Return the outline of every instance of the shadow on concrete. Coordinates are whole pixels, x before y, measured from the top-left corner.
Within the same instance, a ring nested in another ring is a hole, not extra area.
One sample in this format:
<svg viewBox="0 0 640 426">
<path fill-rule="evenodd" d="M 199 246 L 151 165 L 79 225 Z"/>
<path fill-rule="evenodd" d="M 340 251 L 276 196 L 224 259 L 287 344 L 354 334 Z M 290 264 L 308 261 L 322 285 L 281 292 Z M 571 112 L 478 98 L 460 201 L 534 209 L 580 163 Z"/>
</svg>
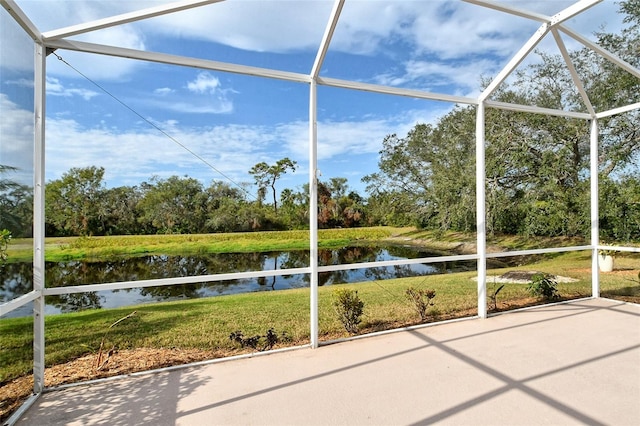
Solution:
<svg viewBox="0 0 640 426">
<path fill-rule="evenodd" d="M 596 425 L 612 423 L 640 424 L 640 369 L 636 361 L 640 354 L 639 310 L 637 306 L 603 299 L 591 299 L 496 315 L 486 320 L 469 320 L 324 346 L 317 350 L 300 350 L 171 371 L 46 393 L 26 414 L 19 424 L 100 424 L 119 425 L 142 424 L 296 424 L 307 419 L 307 424 L 431 424 L 440 422 L 458 424 L 534 423 L 573 422 Z"/>
</svg>

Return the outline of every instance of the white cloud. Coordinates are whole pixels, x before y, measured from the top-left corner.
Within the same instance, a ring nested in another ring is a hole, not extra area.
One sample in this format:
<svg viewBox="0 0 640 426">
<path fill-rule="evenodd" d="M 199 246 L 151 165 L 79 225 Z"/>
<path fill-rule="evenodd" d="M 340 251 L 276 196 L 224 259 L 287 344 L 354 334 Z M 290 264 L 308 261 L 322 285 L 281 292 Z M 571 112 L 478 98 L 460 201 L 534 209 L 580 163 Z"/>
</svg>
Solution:
<svg viewBox="0 0 640 426">
<path fill-rule="evenodd" d="M 79 88 L 67 88 L 61 83 L 59 79 L 52 77 L 47 77 L 46 86 L 47 90 L 47 94 L 52 96 L 71 97 L 78 96 L 82 97 L 86 101 L 90 101 L 94 97 L 99 95 L 99 93 L 91 90 Z"/>
<path fill-rule="evenodd" d="M 160 95 L 161 96 L 165 96 L 175 92 L 173 89 L 166 87 L 162 87 L 164 88 L 158 88 L 154 90 L 154 94 Z"/>
<path fill-rule="evenodd" d="M 211 101 L 198 101 L 190 99 L 190 100 L 183 102 L 154 103 L 156 106 L 161 108 L 180 113 L 193 114 L 227 114 L 233 112 L 233 104 L 231 101 L 224 99 L 215 99 Z"/>
<path fill-rule="evenodd" d="M 157 18 L 145 23 L 145 28 L 154 33 L 211 41 L 240 49 L 258 52 L 284 52 L 305 49 L 317 49 L 332 7 L 332 2 L 324 1 L 240 1 L 221 2 L 196 9 Z"/>
<path fill-rule="evenodd" d="M 529 20 L 479 6 L 452 0 L 357 1 L 347 0 L 331 47 L 348 52 L 372 52 L 382 40 L 406 37 L 417 47 L 451 57 L 483 49 L 499 51 L 521 42 L 521 37 L 512 37 L 527 28 L 536 28 L 539 24 Z M 222 2 L 154 18 L 135 24 L 101 30 L 83 38 L 91 41 L 143 49 L 145 45 L 142 34 L 172 36 L 212 41 L 242 49 L 260 52 L 284 52 L 317 48 L 329 17 L 333 2 L 325 0 L 293 0 L 287 1 L 238 0 Z M 46 31 L 170 2 L 165 1 L 96 2 L 91 0 L 59 1 L 32 1 L 17 2 L 41 30 Z M 613 19 L 617 8 L 615 2 L 607 1 L 593 7 L 569 22 L 587 35 L 600 27 L 603 21 L 615 29 L 619 24 L 619 19 Z M 513 7 L 552 15 L 573 4 L 576 0 L 502 0 L 499 2 Z"/>
<path fill-rule="evenodd" d="M 102 2 L 86 0 L 66 1 L 46 0 L 48 1 L 19 1 L 18 4 L 41 32 L 45 32 L 87 22 L 136 9 L 132 5 L 139 7 L 149 7 L 149 2 Z M 67 51 L 55 51 L 69 63 L 92 79 L 101 80 L 124 80 L 143 66 L 143 62 Z M 136 25 L 128 25 L 104 29 L 73 37 L 77 39 L 90 42 L 143 50 L 145 49 L 144 36 Z M 80 77 L 77 73 L 50 54 L 48 64 L 48 72 L 60 76 Z M 29 60 L 34 61 L 31 53 Z"/>
<path fill-rule="evenodd" d="M 33 79 L 21 78 L 20 79 L 14 80 L 6 80 L 5 84 L 18 86 L 32 88 L 35 86 L 34 81 Z"/>
<path fill-rule="evenodd" d="M 199 72 L 195 79 L 187 82 L 184 86 L 175 88 L 165 87 L 155 89 L 151 95 L 140 97 L 134 101 L 149 107 L 159 108 L 181 113 L 196 114 L 227 114 L 233 112 L 234 108 L 233 102 L 230 97 L 232 93 L 236 93 L 230 88 L 224 88 L 218 78 L 209 72 Z"/>
<path fill-rule="evenodd" d="M 76 69 L 89 78 L 95 80 L 125 81 L 135 72 L 144 70 L 146 64 L 141 61 L 84 53 L 68 51 L 56 51 L 54 55 L 49 55 L 47 68 L 49 72 L 55 75 L 81 78 Z M 141 50 L 145 50 L 144 38 L 140 32 L 133 27 L 125 26 L 106 29 L 78 37 L 85 41 L 108 45 Z M 60 56 L 69 66 L 62 61 L 56 59 L 56 55 Z"/>
<path fill-rule="evenodd" d="M 370 154 L 377 154 L 382 147 L 382 141 L 387 135 L 395 133 L 403 137 L 418 123 L 431 123 L 452 108 L 448 105 L 441 108 L 434 108 L 426 110 L 405 110 L 401 116 L 375 117 L 354 117 L 349 120 L 327 120 L 318 122 L 318 145 L 317 154 L 319 160 L 330 160 L 351 155 Z M 277 126 L 277 136 L 285 142 L 290 152 L 297 158 L 308 159 L 308 122 L 294 122 Z"/>
<path fill-rule="evenodd" d="M 0 13 L 0 68 L 5 68 L 13 70 L 30 71 L 34 69 L 34 46 L 33 41 L 10 17 L 7 13 Z"/>
<path fill-rule="evenodd" d="M 214 94 L 220 86 L 220 82 L 218 78 L 212 75 L 208 72 L 202 72 L 198 74 L 196 79 L 187 83 L 187 89 L 192 92 L 200 94 L 207 93 Z"/>
<path fill-rule="evenodd" d="M 2 118 L 0 121 L 0 139 L 2 142 L 0 145 L 0 164 L 17 168 L 18 170 L 12 174 L 11 179 L 23 184 L 29 185 L 33 185 L 33 155 L 34 123 L 33 112 L 22 109 L 16 104 L 9 99 L 7 95 L 0 93 L 0 113 Z"/>
<path fill-rule="evenodd" d="M 441 93 L 446 92 L 442 87 L 454 85 L 459 94 L 467 94 L 479 88 L 481 77 L 489 77 L 495 75 L 498 71 L 496 62 L 486 59 L 480 59 L 472 64 L 466 63 L 457 63 L 437 62 L 422 60 L 414 60 L 404 63 L 402 72 L 397 74 L 390 73 L 378 75 L 375 79 L 378 84 L 394 86 L 412 85 L 428 91 Z"/>
<path fill-rule="evenodd" d="M 153 176 L 188 175 L 206 183 L 213 179 L 222 180 L 226 176 L 237 182 L 253 182 L 247 171 L 259 161 L 272 163 L 286 156 L 298 162 L 299 170 L 287 179 L 297 179 L 304 182 L 307 178 L 309 129 L 308 123 L 304 121 L 256 126 L 232 124 L 220 126 L 184 126 L 175 120 L 155 123 L 176 141 L 169 138 L 154 129 L 121 131 L 101 126 L 87 128 L 74 120 L 64 119 L 48 119 L 47 124 L 47 179 L 56 179 L 72 167 L 103 166 L 106 171 L 105 179 L 109 185 L 135 185 Z M 447 110 L 411 110 L 398 117 L 366 118 L 341 121 L 323 121 L 318 124 L 318 156 L 321 161 L 339 162 L 357 155 L 367 154 L 376 155 L 386 134 L 394 133 L 403 136 L 418 122 L 430 122 Z M 344 176 L 357 174 L 361 169 L 357 163 L 341 170 Z M 188 151 L 192 151 L 205 160 L 209 166 Z"/>
<path fill-rule="evenodd" d="M 270 133 L 263 128 L 246 126 L 193 127 L 182 126 L 175 120 L 155 124 L 172 137 L 175 141 L 154 129 L 120 131 L 114 128 L 98 127 L 87 128 L 74 120 L 64 119 L 48 119 L 47 124 L 47 180 L 56 179 L 72 167 L 103 166 L 106 171 L 105 179 L 109 185 L 135 185 L 156 175 L 163 176 L 188 174 L 205 182 L 215 179 L 225 179 L 218 171 L 237 181 L 246 180 L 249 168 L 258 161 L 259 152 L 272 142 Z M 217 170 L 213 170 L 187 150 L 181 144 L 203 158 Z"/>
</svg>

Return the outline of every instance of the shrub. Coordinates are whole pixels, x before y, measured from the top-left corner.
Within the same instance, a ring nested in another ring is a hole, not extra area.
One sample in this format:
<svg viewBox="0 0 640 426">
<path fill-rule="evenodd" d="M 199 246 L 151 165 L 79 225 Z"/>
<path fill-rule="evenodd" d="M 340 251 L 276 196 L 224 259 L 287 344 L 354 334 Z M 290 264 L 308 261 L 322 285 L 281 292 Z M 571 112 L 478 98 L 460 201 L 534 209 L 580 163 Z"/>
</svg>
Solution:
<svg viewBox="0 0 640 426">
<path fill-rule="evenodd" d="M 357 291 L 349 289 L 339 289 L 334 291 L 334 299 L 333 304 L 339 318 L 348 333 L 357 334 L 358 330 L 358 326 L 361 321 L 361 317 L 363 313 L 364 303 L 358 296 Z"/>
<path fill-rule="evenodd" d="M 230 334 L 229 339 L 239 344 L 242 348 L 247 347 L 260 351 L 271 350 L 280 340 L 280 339 L 286 340 L 286 333 L 282 332 L 281 338 L 277 334 L 273 328 L 269 328 L 265 335 L 257 335 L 249 337 L 245 337 L 242 331 L 235 331 Z"/>
<path fill-rule="evenodd" d="M 427 314 L 427 310 L 430 306 L 434 306 L 432 301 L 436 295 L 435 290 L 427 289 L 416 289 L 410 286 L 405 292 L 406 297 L 412 302 L 413 306 L 418 313 L 422 322 L 426 321 L 428 316 Z"/>
<path fill-rule="evenodd" d="M 530 293 L 535 296 L 543 297 L 548 300 L 552 300 L 560 298 L 557 288 L 557 282 L 553 275 L 541 273 L 537 273 L 532 276 L 532 281 L 528 288 Z"/>
</svg>

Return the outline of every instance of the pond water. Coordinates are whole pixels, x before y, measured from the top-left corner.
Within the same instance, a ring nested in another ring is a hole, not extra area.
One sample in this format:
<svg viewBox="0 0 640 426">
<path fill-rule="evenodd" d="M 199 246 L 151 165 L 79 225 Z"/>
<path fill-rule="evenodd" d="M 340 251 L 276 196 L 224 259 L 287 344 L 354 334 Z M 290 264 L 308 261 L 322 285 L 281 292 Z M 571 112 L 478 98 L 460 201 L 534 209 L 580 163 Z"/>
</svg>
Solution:
<svg viewBox="0 0 640 426">
<path fill-rule="evenodd" d="M 120 258 L 116 260 L 51 262 L 46 263 L 46 286 L 50 287 L 203 275 L 236 272 L 299 268 L 309 266 L 309 251 L 292 251 L 288 252 L 214 254 L 183 256 L 153 255 L 149 256 Z M 281 276 L 155 287 L 137 288 L 125 290 L 101 291 L 46 297 L 46 315 L 95 308 L 110 308 L 150 302 L 197 298 L 257 291 L 272 291 L 310 286 L 308 274 L 294 274 Z M 476 261 L 460 261 L 357 269 L 324 273 L 319 274 L 319 285 L 326 285 L 367 281 L 472 270 L 476 268 Z M 333 250 L 319 250 L 319 265 L 345 264 L 435 256 L 434 254 L 402 246 L 382 247 L 350 247 Z M 27 293 L 32 289 L 32 263 L 17 263 L 0 266 L 0 303 Z M 31 315 L 33 307 L 26 305 L 6 316 L 14 317 Z"/>
</svg>

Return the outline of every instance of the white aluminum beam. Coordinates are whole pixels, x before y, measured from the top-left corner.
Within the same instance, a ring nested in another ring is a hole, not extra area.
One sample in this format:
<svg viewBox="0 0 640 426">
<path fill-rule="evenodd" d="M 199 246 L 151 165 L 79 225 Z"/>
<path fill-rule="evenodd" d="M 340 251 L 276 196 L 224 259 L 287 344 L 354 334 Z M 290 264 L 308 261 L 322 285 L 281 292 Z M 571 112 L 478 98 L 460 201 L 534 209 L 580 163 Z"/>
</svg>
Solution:
<svg viewBox="0 0 640 426">
<path fill-rule="evenodd" d="M 318 84 L 334 87 L 350 89 L 376 93 L 396 95 L 417 98 L 457 103 L 473 105 L 477 105 L 478 101 L 474 98 L 450 95 L 433 93 L 418 90 L 379 85 L 332 78 L 317 77 Z"/>
<path fill-rule="evenodd" d="M 31 406 L 32 407 L 42 394 L 43 393 L 34 394 L 29 396 L 26 400 L 3 424 L 5 426 L 12 426 L 18 423 L 23 416 L 28 410 Z"/>
<path fill-rule="evenodd" d="M 311 72 L 311 76 L 314 78 L 318 77 L 332 38 L 334 32 L 338 22 L 345 0 L 336 0 L 333 8 L 318 51 Z"/>
<path fill-rule="evenodd" d="M 233 273 L 202 275 L 183 277 L 164 278 L 138 281 L 137 280 L 107 283 L 86 284 L 82 285 L 59 287 L 46 288 L 42 293 L 46 296 L 88 292 L 97 291 L 103 291 L 136 288 L 144 288 L 154 286 L 162 286 L 182 284 L 190 284 L 250 278 L 280 276 L 286 275 L 305 274 L 310 273 L 310 268 L 294 268 L 290 269 L 267 270 L 259 271 L 252 271 Z"/>
<path fill-rule="evenodd" d="M 42 35 L 35 25 L 15 2 L 14 0 L 0 0 L 0 3 L 14 19 L 32 39 L 38 41 L 42 39 Z"/>
<path fill-rule="evenodd" d="M 523 105 L 489 100 L 485 101 L 487 107 L 520 112 L 524 112 L 547 115 L 588 120 L 592 118 L 589 114 L 583 112 L 579 112 L 559 110 L 534 106 Z"/>
<path fill-rule="evenodd" d="M 590 8 L 603 1 L 604 0 L 582 0 L 566 8 L 552 17 L 550 24 L 552 27 L 557 25 L 581 13 Z"/>
<path fill-rule="evenodd" d="M 628 112 L 640 109 L 640 102 L 636 103 L 617 108 L 602 112 L 597 114 L 596 116 L 598 119 Z"/>
<path fill-rule="evenodd" d="M 497 10 L 503 12 L 537 21 L 542 23 L 546 23 L 551 21 L 552 17 L 538 13 L 525 10 L 505 5 L 494 1 L 484 0 L 462 0 L 468 3 L 478 5 L 487 8 Z"/>
<path fill-rule="evenodd" d="M 396 259 L 392 260 L 358 263 L 331 265 L 321 266 L 317 267 L 319 272 L 328 272 L 359 269 L 383 267 L 389 266 L 423 264 L 436 263 L 454 261 L 477 260 L 480 256 L 476 254 L 469 254 L 467 255 L 435 256 L 436 257 L 404 259 Z"/>
<path fill-rule="evenodd" d="M 476 251 L 478 256 L 477 265 L 477 300 L 478 316 L 481 318 L 487 318 L 487 261 L 486 220 L 486 172 L 485 155 L 486 151 L 485 142 L 485 124 L 486 119 L 485 108 L 485 104 L 482 102 L 477 105 L 476 118 L 476 210 L 476 236 L 477 240 L 476 247 Z"/>
<path fill-rule="evenodd" d="M 497 88 L 517 67 L 544 37 L 550 29 L 549 24 L 543 23 L 539 28 L 522 47 L 503 69 L 498 74 L 491 82 L 485 90 L 479 95 L 479 101 L 485 101 Z"/>
<path fill-rule="evenodd" d="M 13 299 L 7 302 L 0 304 L 0 317 L 9 313 L 31 302 L 41 296 L 41 291 L 32 291 L 28 293 Z"/>
<path fill-rule="evenodd" d="M 45 348 L 45 321 L 45 302 L 44 298 L 45 280 L 45 154 L 46 82 L 46 47 L 40 43 L 35 43 L 34 101 L 34 118 L 35 122 L 34 141 L 34 192 L 33 239 L 33 289 L 40 293 L 40 297 L 34 300 L 33 309 L 33 325 L 34 329 L 33 344 L 33 351 L 34 363 L 33 367 L 34 393 L 39 394 L 44 388 Z"/>
<path fill-rule="evenodd" d="M 574 66 L 569 54 L 563 41 L 559 34 L 557 29 L 555 28 L 551 30 L 557 45 L 566 64 L 570 73 L 574 83 L 582 99 L 585 106 L 592 117 L 595 117 L 596 113 L 590 101 L 589 97 L 584 88 L 584 86 Z"/>
<path fill-rule="evenodd" d="M 151 52 L 84 42 L 72 40 L 56 40 L 47 42 L 47 46 L 52 48 L 99 54 L 110 56 L 167 64 L 225 72 L 269 78 L 297 82 L 310 83 L 310 77 L 304 74 L 247 66 L 194 58 Z"/>
<path fill-rule="evenodd" d="M 612 246 L 606 245 L 608 246 L 597 246 L 598 250 L 611 250 L 625 252 L 636 253 L 640 253 L 640 247 L 619 246 Z"/>
<path fill-rule="evenodd" d="M 616 55 L 597 45 L 581 35 L 561 24 L 558 28 L 562 31 L 582 44 L 586 47 L 594 51 L 606 59 L 638 78 L 640 78 L 640 69 L 636 68 L 620 58 Z"/>
<path fill-rule="evenodd" d="M 44 40 L 54 40 L 81 34 L 97 30 L 133 22 L 154 17 L 189 9 L 205 5 L 219 2 L 224 0 L 186 0 L 144 9 L 102 19 L 84 23 L 46 32 L 42 35 Z"/>
<path fill-rule="evenodd" d="M 319 284 L 318 275 L 318 203 L 317 199 L 318 189 L 317 138 L 317 83 L 315 77 L 311 82 L 310 86 L 309 105 L 309 219 L 309 233 L 310 241 L 309 245 L 310 286 L 310 343 L 312 348 L 317 348 L 319 344 L 319 305 L 318 288 Z"/>
<path fill-rule="evenodd" d="M 599 151 L 598 134 L 599 132 L 597 119 L 592 119 L 590 129 L 590 212 L 591 234 L 591 244 L 593 247 L 591 256 L 592 264 L 592 297 L 600 297 L 598 254 L 599 238 Z"/>
<path fill-rule="evenodd" d="M 594 249 L 592 245 L 585 245 L 583 246 L 557 247 L 537 249 L 533 249 L 516 251 L 505 252 L 495 253 L 488 253 L 486 258 L 497 258 L 517 256 L 526 256 L 538 254 L 559 253 L 569 252 L 574 251 L 581 251 Z"/>
<path fill-rule="evenodd" d="M 489 0 L 463 0 L 465 2 L 496 10 L 517 16 L 526 18 L 543 23 L 548 23 L 552 26 L 558 25 L 558 24 L 567 20 L 600 2 L 604 0 L 582 0 L 578 2 L 558 13 L 552 16 L 542 14 L 510 6 Z"/>
</svg>

